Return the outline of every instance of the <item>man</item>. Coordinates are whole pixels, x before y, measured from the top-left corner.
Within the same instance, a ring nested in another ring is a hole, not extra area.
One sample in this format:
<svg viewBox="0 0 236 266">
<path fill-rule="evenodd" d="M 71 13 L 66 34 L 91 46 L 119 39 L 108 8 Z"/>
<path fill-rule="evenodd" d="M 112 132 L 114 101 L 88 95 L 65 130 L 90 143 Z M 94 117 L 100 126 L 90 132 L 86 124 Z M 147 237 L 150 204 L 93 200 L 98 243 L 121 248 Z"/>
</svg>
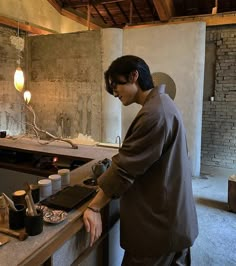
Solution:
<svg viewBox="0 0 236 266">
<path fill-rule="evenodd" d="M 120 198 L 120 238 L 121 246 L 125 251 L 122 266 L 133 266 L 140 265 L 144 266 L 163 265 L 191 265 L 190 248 L 193 244 L 198 234 L 198 227 L 195 206 L 192 191 L 191 169 L 189 160 L 184 126 L 180 112 L 167 94 L 163 93 L 163 89 L 154 88 L 150 71 L 148 66 L 143 59 L 130 55 L 126 55 L 114 60 L 105 73 L 106 89 L 109 93 L 119 98 L 123 105 L 127 106 L 133 103 L 143 105 L 131 124 L 118 154 L 113 157 L 111 166 L 105 173 L 101 175 L 98 181 L 100 189 L 96 197 L 92 200 L 84 214 L 84 221 L 86 229 L 91 234 L 90 242 L 91 246 L 100 236 L 102 229 L 100 210 L 111 198 Z"/>
</svg>

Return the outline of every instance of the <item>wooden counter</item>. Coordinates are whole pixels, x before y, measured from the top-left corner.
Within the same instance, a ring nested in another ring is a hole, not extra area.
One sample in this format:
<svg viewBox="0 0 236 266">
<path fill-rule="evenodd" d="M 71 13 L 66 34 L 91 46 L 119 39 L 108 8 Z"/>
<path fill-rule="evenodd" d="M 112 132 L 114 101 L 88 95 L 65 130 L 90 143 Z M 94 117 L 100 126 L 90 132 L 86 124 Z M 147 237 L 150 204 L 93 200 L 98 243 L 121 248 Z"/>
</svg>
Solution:
<svg viewBox="0 0 236 266">
<path fill-rule="evenodd" d="M 53 254 L 67 242 L 76 235 L 77 238 L 76 257 L 83 256 L 91 250 L 88 248 L 89 236 L 85 231 L 83 225 L 82 216 L 83 212 L 88 204 L 88 202 L 79 208 L 70 212 L 67 219 L 62 223 L 55 225 L 44 224 L 44 228 L 42 233 L 36 236 L 30 236 L 24 241 L 20 241 L 11 237 L 10 238 L 10 242 L 0 247 L 0 266 L 29 265 L 39 265 L 47 261 L 47 265 L 54 265 L 53 260 Z M 19 140 L 0 139 L 0 148 L 2 148 L 28 151 L 36 153 L 50 154 L 71 156 L 73 157 L 90 159 L 90 161 L 82 166 L 77 168 L 71 172 L 71 185 L 76 184 L 82 184 L 84 180 L 91 175 L 91 166 L 97 161 L 106 158 L 110 158 L 117 153 L 117 149 L 107 148 L 103 148 L 92 146 L 79 145 L 78 149 L 73 149 L 66 144 L 57 142 L 52 143 L 48 145 L 41 145 L 35 141 L 23 139 Z M 104 237 L 119 218 L 119 207 L 117 201 L 114 201 L 105 207 L 102 213 L 104 225 Z M 70 266 L 75 259 L 75 258 L 61 258 L 67 260 Z M 105 246 L 107 247 L 107 242 Z"/>
</svg>

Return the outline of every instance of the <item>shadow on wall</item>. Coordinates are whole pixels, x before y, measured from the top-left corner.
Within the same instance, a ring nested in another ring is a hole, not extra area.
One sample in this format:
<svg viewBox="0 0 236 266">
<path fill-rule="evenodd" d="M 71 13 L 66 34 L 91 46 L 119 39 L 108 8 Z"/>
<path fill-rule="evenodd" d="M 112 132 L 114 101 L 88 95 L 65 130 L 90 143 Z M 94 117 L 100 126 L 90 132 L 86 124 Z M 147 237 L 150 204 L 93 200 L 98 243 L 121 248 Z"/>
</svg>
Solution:
<svg viewBox="0 0 236 266">
<path fill-rule="evenodd" d="M 156 73 L 152 73 L 152 76 L 154 83 L 155 86 L 160 86 L 158 85 L 165 84 L 166 86 L 165 91 L 174 101 L 176 94 L 176 87 L 175 83 L 171 77 L 168 74 L 160 72 L 154 72 Z"/>
</svg>

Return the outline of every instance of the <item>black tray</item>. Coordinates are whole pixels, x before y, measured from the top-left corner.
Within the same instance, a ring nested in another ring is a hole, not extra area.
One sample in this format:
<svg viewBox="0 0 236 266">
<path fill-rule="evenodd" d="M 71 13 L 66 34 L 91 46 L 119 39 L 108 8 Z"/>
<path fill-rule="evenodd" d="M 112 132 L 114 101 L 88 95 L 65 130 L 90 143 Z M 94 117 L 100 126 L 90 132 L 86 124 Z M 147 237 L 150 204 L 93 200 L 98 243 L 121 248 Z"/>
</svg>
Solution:
<svg viewBox="0 0 236 266">
<path fill-rule="evenodd" d="M 96 190 L 95 188 L 91 188 L 85 187 L 79 185 L 75 185 L 73 186 L 69 186 L 58 192 L 46 198 L 40 202 L 41 204 L 49 207 L 50 208 L 56 209 L 63 210 L 68 212 L 75 208 L 80 206 L 91 198 L 96 194 Z"/>
</svg>

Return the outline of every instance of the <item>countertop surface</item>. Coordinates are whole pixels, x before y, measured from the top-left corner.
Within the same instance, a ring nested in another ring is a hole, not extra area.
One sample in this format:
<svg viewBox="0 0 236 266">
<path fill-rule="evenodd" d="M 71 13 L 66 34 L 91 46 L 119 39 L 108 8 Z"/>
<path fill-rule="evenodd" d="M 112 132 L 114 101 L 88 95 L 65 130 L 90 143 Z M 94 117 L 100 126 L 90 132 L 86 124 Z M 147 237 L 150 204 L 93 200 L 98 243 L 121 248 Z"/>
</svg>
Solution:
<svg viewBox="0 0 236 266">
<path fill-rule="evenodd" d="M 25 151 L 31 151 L 43 153 L 48 154 L 54 154 L 81 158 L 96 159 L 98 160 L 104 157 L 110 158 L 118 152 L 118 148 L 104 147 L 99 147 L 95 144 L 93 145 L 89 145 L 77 144 L 78 149 L 74 149 L 67 143 L 59 141 L 54 141 L 50 143 L 46 144 L 46 141 L 42 141 L 39 143 L 36 139 L 20 138 L 12 139 L 14 138 L 0 138 L 0 148 L 11 148 L 20 150 Z"/>
<path fill-rule="evenodd" d="M 36 265 L 42 263 L 40 260 L 41 256 L 48 257 L 64 243 L 68 239 L 83 227 L 82 216 L 84 210 L 88 204 L 88 202 L 79 208 L 70 212 L 69 213 L 66 220 L 61 223 L 52 225 L 44 223 L 43 232 L 36 236 L 30 236 L 24 241 L 20 241 L 10 236 L 10 242 L 0 247 L 0 266 L 29 265 Z M 78 184 L 83 184 L 84 180 L 92 175 L 91 166 L 97 161 L 106 158 L 110 158 L 118 152 L 118 149 L 100 147 L 94 146 L 78 145 L 78 149 L 73 149 L 66 143 L 53 142 L 47 145 L 43 145 L 34 140 L 19 139 L 15 140 L 7 139 L 0 139 L 0 148 L 20 149 L 21 150 L 46 153 L 71 156 L 81 158 L 89 158 L 92 160 L 71 172 L 71 185 Z"/>
</svg>

